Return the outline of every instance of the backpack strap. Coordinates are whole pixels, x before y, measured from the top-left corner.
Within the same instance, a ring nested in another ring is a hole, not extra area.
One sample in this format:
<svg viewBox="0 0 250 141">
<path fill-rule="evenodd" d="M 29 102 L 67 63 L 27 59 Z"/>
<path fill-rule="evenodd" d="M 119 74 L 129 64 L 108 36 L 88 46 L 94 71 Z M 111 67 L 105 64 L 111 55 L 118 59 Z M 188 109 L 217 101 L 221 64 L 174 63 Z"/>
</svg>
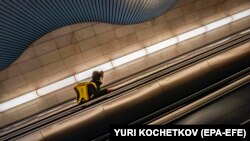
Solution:
<svg viewBox="0 0 250 141">
<path fill-rule="evenodd" d="M 97 89 L 96 83 L 92 82 L 87 82 L 90 84 L 95 85 L 93 86 Z"/>
</svg>

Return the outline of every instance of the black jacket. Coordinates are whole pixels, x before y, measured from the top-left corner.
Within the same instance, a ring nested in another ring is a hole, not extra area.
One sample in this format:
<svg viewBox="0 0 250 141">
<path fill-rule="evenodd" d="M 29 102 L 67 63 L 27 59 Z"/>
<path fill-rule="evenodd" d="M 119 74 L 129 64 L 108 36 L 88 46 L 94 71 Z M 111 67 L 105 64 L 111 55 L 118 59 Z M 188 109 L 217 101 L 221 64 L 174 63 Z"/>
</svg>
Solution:
<svg viewBox="0 0 250 141">
<path fill-rule="evenodd" d="M 97 88 L 94 87 L 94 85 L 88 85 L 88 91 L 89 95 L 94 94 L 94 98 L 93 96 L 91 99 L 104 95 L 108 93 L 107 89 L 105 89 L 101 90 L 100 87 L 102 83 L 103 82 L 97 81 L 92 80 L 91 82 L 94 82 L 96 84 Z"/>
</svg>

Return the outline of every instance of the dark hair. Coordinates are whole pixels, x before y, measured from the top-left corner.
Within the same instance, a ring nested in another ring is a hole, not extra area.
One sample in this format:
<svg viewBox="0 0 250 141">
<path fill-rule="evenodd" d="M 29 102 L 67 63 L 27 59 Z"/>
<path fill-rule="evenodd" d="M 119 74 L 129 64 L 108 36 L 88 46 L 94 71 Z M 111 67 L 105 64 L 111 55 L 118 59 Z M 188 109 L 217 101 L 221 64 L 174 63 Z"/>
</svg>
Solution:
<svg viewBox="0 0 250 141">
<path fill-rule="evenodd" d="M 101 80 L 100 79 L 100 77 L 103 77 L 103 71 L 98 72 L 100 71 L 94 71 L 92 74 L 92 80 L 97 81 Z"/>
</svg>

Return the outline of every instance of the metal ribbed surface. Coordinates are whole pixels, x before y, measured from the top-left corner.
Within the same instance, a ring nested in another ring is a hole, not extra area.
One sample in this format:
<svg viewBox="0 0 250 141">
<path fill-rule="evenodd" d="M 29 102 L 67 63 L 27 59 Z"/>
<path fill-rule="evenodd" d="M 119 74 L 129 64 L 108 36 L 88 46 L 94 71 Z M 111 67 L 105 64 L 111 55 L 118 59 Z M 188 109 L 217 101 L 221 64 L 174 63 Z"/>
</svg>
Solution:
<svg viewBox="0 0 250 141">
<path fill-rule="evenodd" d="M 45 34 L 52 31 L 67 25 L 83 22 L 102 22 L 116 24 L 133 24 L 143 22 L 159 16 L 172 7 L 176 0 L 0 0 L 0 71 L 7 67 L 20 56 L 21 53 L 33 42 Z"/>
</svg>

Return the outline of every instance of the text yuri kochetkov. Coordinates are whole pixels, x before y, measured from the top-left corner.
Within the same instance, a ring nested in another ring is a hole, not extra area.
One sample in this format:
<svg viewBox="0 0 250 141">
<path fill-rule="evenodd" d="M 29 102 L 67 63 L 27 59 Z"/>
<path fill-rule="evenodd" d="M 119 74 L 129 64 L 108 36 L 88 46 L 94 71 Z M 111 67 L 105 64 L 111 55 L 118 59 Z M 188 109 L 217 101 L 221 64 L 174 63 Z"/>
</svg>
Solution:
<svg viewBox="0 0 250 141">
<path fill-rule="evenodd" d="M 197 129 L 114 129 L 115 135 L 116 136 L 197 136 L 199 130 Z"/>
</svg>

